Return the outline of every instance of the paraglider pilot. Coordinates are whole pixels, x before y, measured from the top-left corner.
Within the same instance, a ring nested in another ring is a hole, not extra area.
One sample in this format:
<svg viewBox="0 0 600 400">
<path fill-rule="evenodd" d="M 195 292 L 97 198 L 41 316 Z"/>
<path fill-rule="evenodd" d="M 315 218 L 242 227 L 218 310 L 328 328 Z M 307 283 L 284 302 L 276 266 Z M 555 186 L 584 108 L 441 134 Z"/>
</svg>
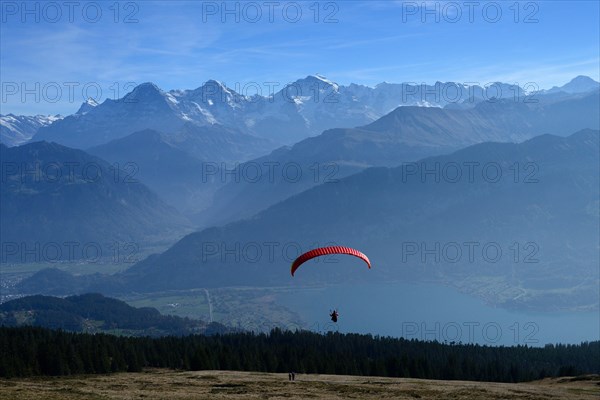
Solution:
<svg viewBox="0 0 600 400">
<path fill-rule="evenodd" d="M 338 314 L 337 310 L 333 310 L 330 314 L 331 320 L 335 323 L 337 323 L 338 317 L 339 314 Z"/>
</svg>

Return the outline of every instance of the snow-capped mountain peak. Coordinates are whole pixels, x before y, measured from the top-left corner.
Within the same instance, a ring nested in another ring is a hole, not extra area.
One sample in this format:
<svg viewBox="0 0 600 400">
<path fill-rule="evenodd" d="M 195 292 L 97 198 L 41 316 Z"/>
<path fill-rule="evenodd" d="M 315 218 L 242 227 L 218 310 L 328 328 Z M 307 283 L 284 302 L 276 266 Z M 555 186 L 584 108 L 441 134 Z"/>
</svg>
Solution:
<svg viewBox="0 0 600 400">
<path fill-rule="evenodd" d="M 244 101 L 244 96 L 227 87 L 225 84 L 219 81 L 210 79 L 201 86 L 194 90 L 185 92 L 182 97 L 203 105 L 205 107 L 209 107 L 214 106 L 220 103 L 225 103 L 232 107 L 238 107 L 240 103 Z"/>
<path fill-rule="evenodd" d="M 84 102 L 82 104 L 76 114 L 81 115 L 86 113 L 93 109 L 100 104 L 94 100 L 94 99 L 90 97 Z"/>
<path fill-rule="evenodd" d="M 149 82 L 145 82 L 137 86 L 129 93 L 124 97 L 125 102 L 130 101 L 137 100 L 160 99 L 165 99 L 165 93 L 153 83 Z"/>
<path fill-rule="evenodd" d="M 333 89 L 335 91 L 339 91 L 339 85 L 336 83 L 318 74 L 314 75 L 308 75 L 305 79 L 300 79 L 291 84 L 295 86 L 310 88 L 314 89 L 323 90 Z"/>
<path fill-rule="evenodd" d="M 325 84 L 333 87 L 336 91 L 339 89 L 339 85 L 336 83 L 319 74 L 315 74 L 314 77 L 315 78 L 318 80 L 319 80 Z"/>
<path fill-rule="evenodd" d="M 230 91 L 228 87 L 223 83 L 217 80 L 211 79 L 204 83 L 203 87 L 209 88 L 210 87 L 215 87 L 220 90 L 222 90 L 228 93 L 230 93 Z"/>
</svg>

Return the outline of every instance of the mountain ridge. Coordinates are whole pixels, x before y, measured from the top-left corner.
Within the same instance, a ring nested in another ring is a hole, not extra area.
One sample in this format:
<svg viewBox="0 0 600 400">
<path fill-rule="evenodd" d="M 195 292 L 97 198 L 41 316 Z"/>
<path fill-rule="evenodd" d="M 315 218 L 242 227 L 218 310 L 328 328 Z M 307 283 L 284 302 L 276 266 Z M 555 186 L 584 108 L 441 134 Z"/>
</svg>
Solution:
<svg viewBox="0 0 600 400">
<path fill-rule="evenodd" d="M 285 198 L 321 183 L 334 181 L 368 167 L 379 166 L 392 167 L 425 157 L 444 154 L 478 143 L 489 141 L 502 142 L 520 142 L 544 133 L 566 135 L 584 128 L 600 129 L 600 91 L 535 103 L 517 103 L 507 100 L 490 103 L 482 102 L 471 108 L 429 108 L 413 106 L 399 107 L 370 124 L 354 128 L 339 128 L 327 130 L 320 135 L 305 139 L 288 148 L 280 148 L 275 152 L 240 165 L 238 171 L 260 167 L 260 179 L 256 181 L 248 179 L 239 182 L 229 181 L 215 192 L 213 205 L 191 218 L 203 226 L 218 225 L 247 217 Z M 287 165 L 292 172 L 298 168 L 302 174 L 299 180 L 291 179 L 282 173 Z M 268 179 L 273 165 L 278 166 L 276 179 Z"/>
<path fill-rule="evenodd" d="M 397 107 L 414 105 L 438 107 L 504 99 L 519 101 L 525 97 L 525 91 L 516 85 L 496 82 L 492 86 L 494 90 L 477 85 L 469 85 L 453 82 L 437 82 L 432 85 L 413 83 L 392 84 L 384 83 L 371 87 L 353 84 L 342 86 L 323 77 L 310 75 L 285 85 L 276 92 L 263 95 L 262 92 L 251 95 L 240 94 L 219 81 L 209 80 L 196 89 L 164 91 L 150 81 L 139 85 L 121 99 L 115 100 L 108 99 L 93 108 L 93 112 L 76 114 L 47 127 L 40 127 L 34 140 L 52 140 L 73 147 L 85 148 L 100 145 L 134 132 L 149 128 L 165 132 L 179 129 L 184 123 L 189 122 L 203 126 L 219 124 L 282 144 L 290 144 L 332 128 L 348 128 L 369 124 Z M 589 86 L 589 81 L 586 85 L 571 86 L 570 93 L 575 94 Z M 546 93 L 540 90 L 539 95 Z"/>
<path fill-rule="evenodd" d="M 370 272 L 359 268 L 350 276 L 342 263 L 330 263 L 318 268 L 308 268 L 294 281 L 301 285 L 317 282 L 343 282 L 354 279 L 377 282 L 399 280 L 408 281 L 431 280 L 453 286 L 500 306 L 544 310 L 586 309 L 598 303 L 596 288 L 598 255 L 593 244 L 598 237 L 598 213 L 593 212 L 598 196 L 598 161 L 599 131 L 583 130 L 566 137 L 542 135 L 521 143 L 484 143 L 474 145 L 445 156 L 435 156 L 394 168 L 370 168 L 330 184 L 321 184 L 277 203 L 250 218 L 220 227 L 209 228 L 187 235 L 165 252 L 143 260 L 121 274 L 96 280 L 91 286 L 94 290 L 119 291 L 125 290 L 150 291 L 197 287 L 274 285 L 291 284 L 289 273 L 290 256 L 282 252 L 284 247 L 298 252 L 319 245 L 333 243 L 359 248 L 369 256 L 374 266 Z M 480 255 L 475 264 L 464 257 L 457 262 L 450 262 L 440 255 L 441 264 L 426 257 L 423 263 L 418 255 L 405 254 L 407 244 L 468 243 L 474 241 L 483 246 L 493 242 L 507 255 L 498 262 L 488 262 Z M 445 176 L 431 177 L 436 165 L 479 165 L 473 180 L 463 171 L 462 179 L 455 181 Z M 42 289 L 34 276 L 22 282 L 21 287 L 31 290 Z M 488 164 L 504 173 L 497 182 L 492 174 L 481 175 Z M 249 243 L 263 251 L 258 259 L 243 252 Z M 520 247 L 520 264 L 511 261 L 514 242 Z M 268 253 L 264 243 L 277 243 L 276 253 Z M 564 276 L 564 264 L 577 274 Z M 431 172 L 422 179 L 418 169 Z"/>
<path fill-rule="evenodd" d="M 135 308 L 122 301 L 94 293 L 90 293 L 63 298 L 48 296 L 28 296 L 16 299 L 0 304 L 0 326 L 17 326 L 30 325 L 53 329 L 61 329 L 74 332 L 101 333 L 118 333 L 130 336 L 150 336 L 154 337 L 171 335 L 180 336 L 195 334 L 207 334 L 224 333 L 233 331 L 218 323 L 207 323 L 203 321 L 160 314 L 157 309 L 149 307 Z"/>
</svg>

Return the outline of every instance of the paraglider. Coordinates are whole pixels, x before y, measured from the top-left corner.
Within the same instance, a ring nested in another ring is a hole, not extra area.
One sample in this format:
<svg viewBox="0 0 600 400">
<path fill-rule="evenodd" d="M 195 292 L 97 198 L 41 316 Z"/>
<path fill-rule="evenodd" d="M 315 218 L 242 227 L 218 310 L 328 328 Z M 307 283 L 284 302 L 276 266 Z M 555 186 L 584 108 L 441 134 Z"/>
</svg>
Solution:
<svg viewBox="0 0 600 400">
<path fill-rule="evenodd" d="M 341 246 L 332 246 L 330 247 L 324 247 L 311 250 L 301 255 L 292 263 L 291 268 L 291 275 L 293 276 L 296 271 L 301 265 L 307 261 L 317 257 L 334 254 L 338 254 L 349 255 L 362 259 L 367 265 L 370 270 L 371 264 L 367 256 L 361 252 L 355 249 L 347 247 Z"/>
<path fill-rule="evenodd" d="M 330 314 L 331 320 L 335 323 L 337 323 L 338 318 L 338 314 L 339 315 L 337 310 L 333 310 Z"/>
<path fill-rule="evenodd" d="M 299 256 L 291 265 L 291 275 L 293 276 L 297 269 L 305 262 L 314 258 L 327 255 L 336 254 L 350 255 L 359 258 L 365 262 L 370 270 L 371 264 L 367 256 L 358 250 L 352 248 L 340 246 L 331 246 L 329 247 L 324 247 L 311 250 Z M 336 308 L 329 314 L 332 322 L 337 323 L 339 314 Z"/>
</svg>

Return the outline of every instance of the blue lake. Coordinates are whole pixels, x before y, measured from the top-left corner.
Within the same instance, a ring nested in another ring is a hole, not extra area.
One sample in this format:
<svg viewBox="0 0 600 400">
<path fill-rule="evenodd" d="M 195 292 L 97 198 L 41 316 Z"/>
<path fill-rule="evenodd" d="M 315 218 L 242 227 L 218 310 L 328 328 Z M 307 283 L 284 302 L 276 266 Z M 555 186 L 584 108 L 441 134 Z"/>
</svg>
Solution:
<svg viewBox="0 0 600 400">
<path fill-rule="evenodd" d="M 386 285 L 373 285 L 331 286 L 320 288 L 298 288 L 278 296 L 280 302 L 300 315 L 310 330 L 322 332 L 331 331 L 364 333 L 413 339 L 498 345 L 517 345 L 542 346 L 548 343 L 576 343 L 600 339 L 600 314 L 596 312 L 522 312 L 493 307 L 474 297 L 459 292 L 453 288 L 430 284 L 393 283 Z M 336 307 L 340 315 L 338 323 L 334 324 L 329 320 L 328 311 Z"/>
</svg>

